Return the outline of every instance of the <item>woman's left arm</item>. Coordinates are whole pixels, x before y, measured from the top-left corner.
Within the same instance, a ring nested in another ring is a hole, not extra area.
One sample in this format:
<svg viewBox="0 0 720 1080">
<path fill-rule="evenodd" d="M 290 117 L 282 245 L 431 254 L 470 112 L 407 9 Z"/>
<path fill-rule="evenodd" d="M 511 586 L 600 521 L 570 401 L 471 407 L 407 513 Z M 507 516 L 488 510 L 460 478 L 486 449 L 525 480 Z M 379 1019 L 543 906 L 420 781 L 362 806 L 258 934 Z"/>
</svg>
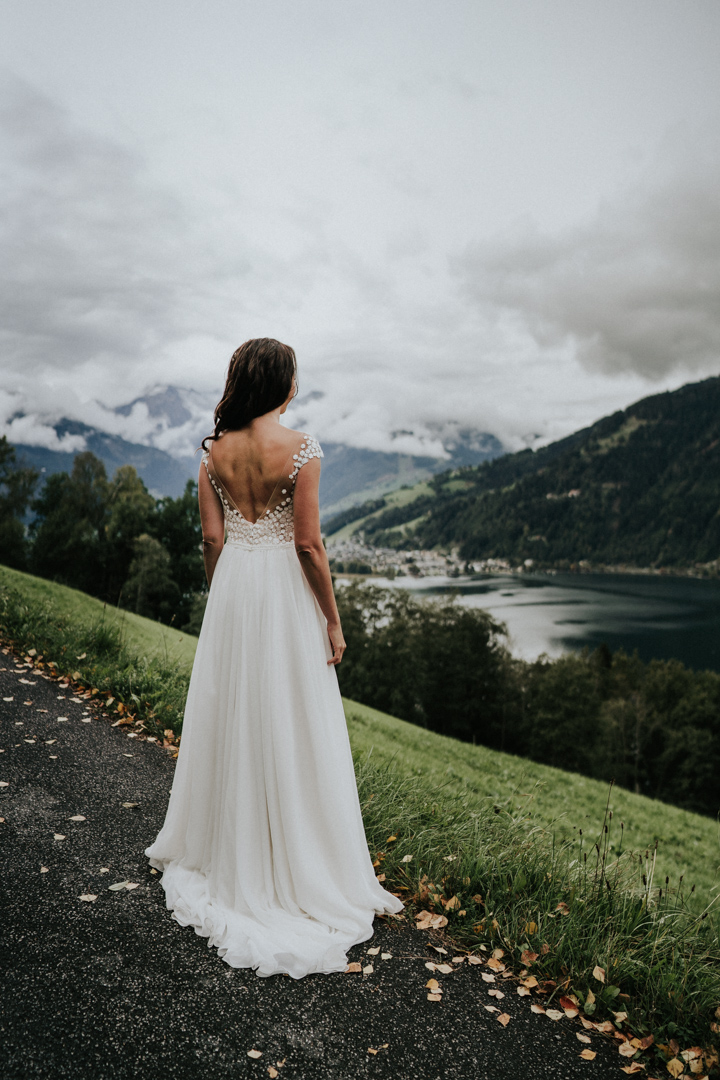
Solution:
<svg viewBox="0 0 720 1080">
<path fill-rule="evenodd" d="M 198 480 L 198 495 L 203 541 L 203 556 L 208 587 L 210 587 L 216 564 L 222 550 L 224 543 L 225 522 L 221 500 L 211 483 L 205 464 L 201 462 Z"/>
</svg>

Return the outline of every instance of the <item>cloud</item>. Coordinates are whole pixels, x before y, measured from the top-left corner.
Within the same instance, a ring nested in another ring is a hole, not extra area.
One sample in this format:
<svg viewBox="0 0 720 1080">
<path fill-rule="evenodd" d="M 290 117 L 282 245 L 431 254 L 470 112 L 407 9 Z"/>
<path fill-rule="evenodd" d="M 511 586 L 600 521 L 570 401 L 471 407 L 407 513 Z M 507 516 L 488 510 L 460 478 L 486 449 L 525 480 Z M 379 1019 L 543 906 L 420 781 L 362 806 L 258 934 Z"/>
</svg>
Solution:
<svg viewBox="0 0 720 1080">
<path fill-rule="evenodd" d="M 541 350 L 566 345 L 586 370 L 611 375 L 632 372 L 652 381 L 676 372 L 695 373 L 717 370 L 720 359 L 720 159 L 708 153 L 702 162 L 695 152 L 683 168 L 665 170 L 660 179 L 650 179 L 602 206 L 592 221 L 554 236 L 543 235 L 528 222 L 512 236 L 473 246 L 453 263 L 462 290 L 488 319 L 511 318 L 534 338 Z"/>
</svg>

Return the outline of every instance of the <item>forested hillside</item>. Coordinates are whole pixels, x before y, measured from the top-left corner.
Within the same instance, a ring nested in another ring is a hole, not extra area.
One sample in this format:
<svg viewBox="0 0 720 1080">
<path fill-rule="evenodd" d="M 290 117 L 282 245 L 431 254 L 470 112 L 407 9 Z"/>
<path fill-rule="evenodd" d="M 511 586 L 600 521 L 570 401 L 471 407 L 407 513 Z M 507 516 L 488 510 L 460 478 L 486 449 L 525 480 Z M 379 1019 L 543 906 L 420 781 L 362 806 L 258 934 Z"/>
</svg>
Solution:
<svg viewBox="0 0 720 1080">
<path fill-rule="evenodd" d="M 645 399 L 537 452 L 529 450 L 438 476 L 431 481 L 435 493 L 406 507 L 375 515 L 362 525 L 366 539 L 372 543 L 411 547 L 458 545 L 463 558 L 507 558 L 519 564 L 530 558 L 538 565 L 563 568 L 586 560 L 592 564 L 679 567 L 708 563 L 720 559 L 720 378 L 716 377 Z M 413 521 L 412 534 L 398 528 L 405 521 Z"/>
</svg>

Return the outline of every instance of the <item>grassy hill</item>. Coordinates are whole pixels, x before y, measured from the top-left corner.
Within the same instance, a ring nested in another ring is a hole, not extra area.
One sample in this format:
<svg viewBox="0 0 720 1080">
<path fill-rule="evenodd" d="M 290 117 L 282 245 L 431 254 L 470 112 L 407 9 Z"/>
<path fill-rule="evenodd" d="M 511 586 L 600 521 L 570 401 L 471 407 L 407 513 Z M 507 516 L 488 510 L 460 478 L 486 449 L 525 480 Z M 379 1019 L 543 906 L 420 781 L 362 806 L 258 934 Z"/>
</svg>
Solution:
<svg viewBox="0 0 720 1080">
<path fill-rule="evenodd" d="M 600 831 L 608 796 L 607 784 L 434 733 L 346 699 L 345 708 L 353 754 L 389 764 L 401 776 L 420 777 L 425 783 L 429 796 L 443 791 L 461 794 L 468 809 L 486 804 L 489 798 L 496 804 L 528 808 L 538 824 L 551 825 L 560 838 L 580 828 L 591 837 Z M 614 830 L 610 840 L 614 854 L 619 853 L 620 821 L 624 822 L 624 848 L 649 849 L 659 840 L 657 876 L 675 881 L 684 873 L 686 885 L 695 884 L 698 904 L 708 903 L 720 887 L 720 828 L 717 821 L 614 787 L 609 804 L 614 813 Z M 31 600 L 49 602 L 70 621 L 90 622 L 101 617 L 121 627 L 129 645 L 145 656 L 167 656 L 189 671 L 193 661 L 197 639 L 131 613 L 107 607 L 81 592 L 0 566 L 0 587 L 15 587 Z"/>
<path fill-rule="evenodd" d="M 421 497 L 405 508 L 391 507 L 362 521 L 362 530 L 369 543 L 409 546 L 458 546 L 463 557 L 470 559 L 505 557 L 519 563 L 531 558 L 538 566 L 565 568 L 585 560 L 592 564 L 679 567 L 710 563 L 720 559 L 720 376 L 645 399 L 537 452 L 529 450 L 432 478 L 433 495 Z M 410 522 L 413 536 L 408 539 L 397 526 Z"/>
</svg>

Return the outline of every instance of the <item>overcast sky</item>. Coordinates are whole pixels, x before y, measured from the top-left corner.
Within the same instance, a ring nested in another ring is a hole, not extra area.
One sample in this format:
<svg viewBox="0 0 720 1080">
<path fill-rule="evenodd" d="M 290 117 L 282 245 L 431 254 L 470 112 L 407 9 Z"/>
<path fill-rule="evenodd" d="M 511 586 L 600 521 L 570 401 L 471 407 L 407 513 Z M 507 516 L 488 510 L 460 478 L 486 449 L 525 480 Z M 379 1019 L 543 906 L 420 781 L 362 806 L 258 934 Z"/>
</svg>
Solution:
<svg viewBox="0 0 720 1080">
<path fill-rule="evenodd" d="M 161 383 L 217 394 L 232 350 L 247 337 L 274 336 L 295 346 L 302 392 L 322 391 L 303 413 L 317 436 L 382 449 L 437 450 L 436 432 L 448 421 L 495 433 L 510 447 L 558 437 L 640 397 L 720 371 L 720 7 L 718 0 L 254 0 L 4 0 L 0 11 L 2 322 L 0 421 L 25 410 L 27 439 L 50 440 L 40 425 L 62 415 L 97 422 L 103 411 Z"/>
</svg>

